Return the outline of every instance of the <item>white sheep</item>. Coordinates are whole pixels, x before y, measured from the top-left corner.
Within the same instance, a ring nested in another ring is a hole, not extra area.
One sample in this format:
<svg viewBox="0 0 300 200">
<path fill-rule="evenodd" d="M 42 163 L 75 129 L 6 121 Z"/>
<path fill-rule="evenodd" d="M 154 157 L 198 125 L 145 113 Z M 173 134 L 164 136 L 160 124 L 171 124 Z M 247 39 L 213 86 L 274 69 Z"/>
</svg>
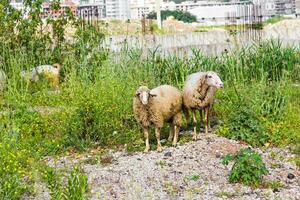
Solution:
<svg viewBox="0 0 300 200">
<path fill-rule="evenodd" d="M 190 120 L 189 111 L 192 111 L 193 115 L 193 120 L 194 132 L 193 139 L 196 140 L 197 138 L 197 134 L 196 125 L 197 121 L 196 116 L 196 110 L 200 110 L 200 120 L 202 120 L 202 110 L 204 110 L 204 119 L 205 133 L 208 134 L 209 118 L 209 113 L 212 106 L 214 102 L 215 93 L 217 88 L 223 88 L 223 83 L 219 77 L 216 72 L 211 71 L 206 72 L 200 72 L 189 75 L 185 83 L 183 91 L 183 109 L 186 116 L 186 120 L 188 125 Z"/>
<path fill-rule="evenodd" d="M 0 71 L 0 92 L 3 92 L 6 86 L 7 77 L 5 73 L 1 68 Z"/>
<path fill-rule="evenodd" d="M 135 117 L 138 123 L 142 126 L 144 133 L 146 147 L 144 152 L 148 152 L 150 148 L 149 143 L 149 129 L 151 124 L 155 125 L 155 130 L 157 142 L 157 151 L 160 152 L 162 151 L 160 140 L 160 131 L 163 126 L 165 122 L 172 123 L 168 140 L 173 142 L 174 147 L 177 144 L 179 129 L 181 125 L 182 117 L 182 96 L 180 91 L 176 88 L 172 86 L 166 85 L 162 85 L 151 90 L 144 86 L 139 87 L 133 99 L 133 109 Z"/>
<path fill-rule="evenodd" d="M 61 66 L 60 64 L 55 64 L 51 65 L 41 65 L 31 69 L 28 73 L 28 71 L 23 71 L 22 70 L 21 75 L 25 80 L 29 80 L 35 82 L 36 82 L 39 80 L 39 76 L 42 75 L 44 75 L 52 85 L 52 86 L 57 87 L 58 87 L 60 78 L 60 74 Z"/>
</svg>

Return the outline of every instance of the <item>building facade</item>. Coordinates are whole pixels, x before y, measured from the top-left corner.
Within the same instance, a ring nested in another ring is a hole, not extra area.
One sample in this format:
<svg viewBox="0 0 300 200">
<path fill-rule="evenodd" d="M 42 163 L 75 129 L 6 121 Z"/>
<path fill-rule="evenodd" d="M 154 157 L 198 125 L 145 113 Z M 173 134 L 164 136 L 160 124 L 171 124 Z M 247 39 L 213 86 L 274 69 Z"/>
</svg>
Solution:
<svg viewBox="0 0 300 200">
<path fill-rule="evenodd" d="M 88 18 L 86 17 L 99 18 L 104 18 L 106 14 L 105 11 L 105 0 L 82 0 L 77 4 L 79 4 L 77 8 L 77 14 L 79 17 Z"/>
<path fill-rule="evenodd" d="M 79 3 L 77 12 L 79 16 L 84 17 L 90 17 L 113 19 L 118 19 L 123 20 L 130 19 L 130 7 L 129 0 L 81 0 Z"/>
<path fill-rule="evenodd" d="M 60 16 L 62 14 L 66 12 L 66 9 L 68 9 L 68 7 L 75 17 L 77 14 L 77 7 L 75 3 L 73 1 L 69 0 L 64 0 L 60 2 L 60 8 L 59 10 L 55 10 L 51 9 L 51 3 L 49 2 L 45 2 L 42 4 L 42 8 L 43 10 L 41 16 L 44 18 L 48 17 L 50 15 L 54 18 L 56 18 Z"/>
<path fill-rule="evenodd" d="M 275 5 L 276 15 L 291 15 L 296 13 L 296 9 L 295 0 L 275 0 Z"/>
<path fill-rule="evenodd" d="M 247 16 L 251 16 L 255 10 L 253 5 L 252 2 L 227 2 L 229 3 L 221 2 L 207 2 L 195 8 L 188 10 L 188 12 L 189 12 L 197 17 L 197 21 L 202 24 L 205 25 L 224 25 L 228 23 L 231 24 L 236 24 L 249 23 L 252 19 Z"/>
<path fill-rule="evenodd" d="M 24 7 L 23 0 L 10 0 L 10 5 L 15 8 L 18 9 L 23 9 Z"/>
<path fill-rule="evenodd" d="M 295 0 L 295 10 L 299 18 L 300 12 L 300 0 Z"/>
</svg>

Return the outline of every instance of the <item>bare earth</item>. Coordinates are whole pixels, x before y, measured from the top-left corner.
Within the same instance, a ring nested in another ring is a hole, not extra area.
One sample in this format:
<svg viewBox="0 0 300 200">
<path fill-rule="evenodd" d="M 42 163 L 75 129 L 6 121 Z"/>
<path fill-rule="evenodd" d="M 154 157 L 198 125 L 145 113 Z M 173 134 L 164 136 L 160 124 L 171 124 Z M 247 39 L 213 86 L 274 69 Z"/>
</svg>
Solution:
<svg viewBox="0 0 300 200">
<path fill-rule="evenodd" d="M 292 161 L 294 155 L 290 153 L 287 149 L 277 148 L 268 148 L 263 150 L 257 149 L 255 150 L 261 153 L 269 171 L 269 175 L 265 176 L 263 180 L 278 181 L 284 185 L 278 190 L 274 190 L 270 188 L 261 188 L 255 189 L 239 184 L 229 184 L 227 177 L 232 165 L 227 166 L 221 165 L 222 155 L 229 153 L 233 153 L 246 146 L 235 141 L 231 140 L 211 134 L 207 136 L 201 134 L 201 138 L 195 142 L 190 142 L 176 148 L 173 147 L 165 148 L 161 154 L 154 151 L 147 153 L 139 153 L 111 152 L 106 159 L 110 161 L 106 164 L 95 163 L 91 164 L 85 160 L 93 158 L 90 156 L 84 156 L 80 158 L 69 157 L 65 157 L 57 159 L 51 158 L 46 159 L 49 165 L 58 169 L 69 168 L 76 163 L 80 163 L 87 176 L 90 189 L 90 199 L 128 199 L 132 200 L 139 199 L 226 199 L 300 199 L 300 172 Z M 41 199 L 45 199 L 49 198 L 49 194 L 45 191 L 41 192 L 36 198 Z M 289 173 L 295 176 L 287 178 Z"/>
</svg>

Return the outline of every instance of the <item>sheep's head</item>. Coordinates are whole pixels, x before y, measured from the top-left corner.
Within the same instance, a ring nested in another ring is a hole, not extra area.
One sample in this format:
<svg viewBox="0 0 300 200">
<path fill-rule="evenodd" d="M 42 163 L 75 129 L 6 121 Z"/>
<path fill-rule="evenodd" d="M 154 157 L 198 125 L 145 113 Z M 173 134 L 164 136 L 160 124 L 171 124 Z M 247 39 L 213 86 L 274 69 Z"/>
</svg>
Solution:
<svg viewBox="0 0 300 200">
<path fill-rule="evenodd" d="M 61 69 L 61 65 L 57 63 L 56 63 L 52 65 L 54 66 L 53 67 L 59 70 L 58 71 L 62 70 Z"/>
<path fill-rule="evenodd" d="M 150 89 L 148 87 L 144 86 L 140 86 L 137 90 L 135 95 L 140 101 L 143 105 L 147 105 L 149 102 L 149 98 L 157 95 L 151 94 L 150 93 Z"/>
<path fill-rule="evenodd" d="M 222 88 L 224 87 L 223 83 L 217 73 L 212 71 L 210 71 L 206 73 L 205 77 L 205 81 L 208 86 L 210 86 L 218 88 Z"/>
</svg>

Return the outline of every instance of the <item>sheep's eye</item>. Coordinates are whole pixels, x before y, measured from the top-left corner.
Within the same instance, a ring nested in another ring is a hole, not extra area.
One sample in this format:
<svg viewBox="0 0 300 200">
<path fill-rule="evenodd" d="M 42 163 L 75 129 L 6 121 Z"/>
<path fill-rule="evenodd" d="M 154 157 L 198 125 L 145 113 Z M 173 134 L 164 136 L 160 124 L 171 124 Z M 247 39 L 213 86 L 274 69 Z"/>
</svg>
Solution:
<svg viewBox="0 0 300 200">
<path fill-rule="evenodd" d="M 212 76 L 208 76 L 208 78 L 212 78 Z"/>
<path fill-rule="evenodd" d="M 140 96 L 141 93 L 136 93 L 137 98 L 139 96 Z"/>
</svg>

